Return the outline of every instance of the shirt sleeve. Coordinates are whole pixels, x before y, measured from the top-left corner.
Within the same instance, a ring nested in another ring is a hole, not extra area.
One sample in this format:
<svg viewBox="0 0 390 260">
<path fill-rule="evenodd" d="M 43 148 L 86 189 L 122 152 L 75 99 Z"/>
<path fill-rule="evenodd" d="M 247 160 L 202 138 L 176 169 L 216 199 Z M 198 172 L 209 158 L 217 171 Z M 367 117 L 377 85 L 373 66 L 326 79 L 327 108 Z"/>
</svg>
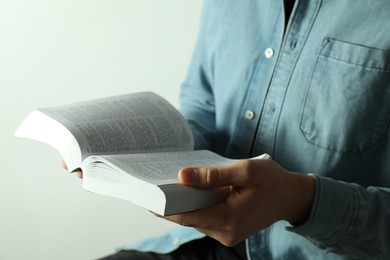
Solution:
<svg viewBox="0 0 390 260">
<path fill-rule="evenodd" d="M 211 81 L 210 69 L 206 59 L 207 51 L 205 42 L 208 28 L 208 1 L 204 1 L 200 29 L 193 55 L 186 77 L 181 87 L 180 98 L 180 111 L 189 123 L 193 131 L 195 140 L 195 149 L 206 149 L 213 150 L 215 143 L 216 136 L 215 117 L 215 104 Z"/>
<path fill-rule="evenodd" d="M 390 189 L 386 188 L 372 187 L 364 188 L 356 184 L 351 184 L 324 177 L 316 176 L 317 187 L 314 204 L 309 219 L 305 224 L 295 227 L 288 227 L 287 229 L 303 236 L 307 238 L 320 248 L 326 251 L 342 255 L 352 256 L 361 259 L 388 259 L 390 255 Z"/>
<path fill-rule="evenodd" d="M 192 228 L 179 226 L 169 230 L 163 234 L 159 236 L 153 237 L 143 240 L 138 241 L 124 245 L 118 248 L 117 247 L 117 251 L 126 250 L 135 250 L 143 252 L 152 252 L 162 254 L 167 254 L 175 250 L 185 243 L 205 237 L 205 235 Z"/>
</svg>

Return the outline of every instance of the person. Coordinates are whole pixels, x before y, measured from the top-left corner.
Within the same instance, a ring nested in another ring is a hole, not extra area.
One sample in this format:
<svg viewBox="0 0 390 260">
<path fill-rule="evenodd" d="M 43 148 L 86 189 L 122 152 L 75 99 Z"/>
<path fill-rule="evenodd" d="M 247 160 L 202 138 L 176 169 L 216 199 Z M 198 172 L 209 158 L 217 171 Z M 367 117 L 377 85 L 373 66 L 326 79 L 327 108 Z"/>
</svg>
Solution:
<svg viewBox="0 0 390 260">
<path fill-rule="evenodd" d="M 390 259 L 390 33 L 390 2 L 386 0 L 371 1 L 277 0 L 205 0 L 199 35 L 187 76 L 181 88 L 181 112 L 190 124 L 195 135 L 197 149 L 210 149 L 226 157 L 242 159 L 236 163 L 225 167 L 184 168 L 179 173 L 179 178 L 183 184 L 201 188 L 230 187 L 230 194 L 226 201 L 207 209 L 166 217 L 170 221 L 183 225 L 162 236 L 124 246 L 121 251 L 105 259 Z M 246 159 L 264 153 L 270 153 L 272 160 L 250 160 Z"/>
</svg>

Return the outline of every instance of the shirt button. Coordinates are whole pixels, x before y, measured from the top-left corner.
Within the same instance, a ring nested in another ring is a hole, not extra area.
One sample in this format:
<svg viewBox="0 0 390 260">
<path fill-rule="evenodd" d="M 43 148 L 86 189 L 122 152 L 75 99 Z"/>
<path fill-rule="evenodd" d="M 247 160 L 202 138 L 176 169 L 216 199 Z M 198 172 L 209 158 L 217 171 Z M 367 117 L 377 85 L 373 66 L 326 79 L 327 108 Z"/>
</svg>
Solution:
<svg viewBox="0 0 390 260">
<path fill-rule="evenodd" d="M 179 238 L 175 238 L 172 240 L 172 244 L 175 246 L 178 246 L 180 243 L 180 239 Z"/>
<path fill-rule="evenodd" d="M 253 119 L 255 115 L 253 111 L 251 110 L 247 110 L 245 113 L 245 118 L 249 120 L 252 120 Z"/>
<path fill-rule="evenodd" d="M 274 56 L 275 51 L 271 48 L 267 48 L 264 53 L 264 54 L 266 58 L 270 58 Z"/>
</svg>

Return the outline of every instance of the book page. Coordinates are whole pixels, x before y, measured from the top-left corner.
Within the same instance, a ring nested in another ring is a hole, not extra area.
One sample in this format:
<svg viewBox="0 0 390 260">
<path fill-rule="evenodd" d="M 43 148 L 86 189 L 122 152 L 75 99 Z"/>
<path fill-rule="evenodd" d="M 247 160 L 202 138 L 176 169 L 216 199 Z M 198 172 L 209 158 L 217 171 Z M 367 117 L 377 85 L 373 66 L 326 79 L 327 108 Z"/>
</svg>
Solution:
<svg viewBox="0 0 390 260">
<path fill-rule="evenodd" d="M 77 140 L 75 138 L 69 130 L 57 121 L 43 113 L 37 110 L 34 110 L 24 119 L 15 132 L 15 136 L 47 143 L 58 151 L 66 162 L 69 171 L 72 171 L 80 167 L 82 162 L 81 153 Z"/>
<path fill-rule="evenodd" d="M 88 158 L 87 162 L 92 162 L 95 160 L 99 160 L 109 164 L 111 167 L 116 168 L 125 173 L 154 184 L 158 185 L 178 183 L 177 175 L 179 170 L 184 167 L 207 166 L 218 166 L 230 164 L 236 160 L 224 158 L 210 151 L 202 150 L 198 150 L 194 151 L 174 152 L 142 154 L 120 155 L 107 155 L 99 156 L 99 158 L 94 157 Z"/>
<path fill-rule="evenodd" d="M 193 149 L 193 138 L 192 133 L 186 121 L 176 109 L 163 98 L 151 92 L 144 92 L 142 93 L 130 94 L 74 104 L 65 106 L 40 110 L 65 125 L 74 135 L 82 148 L 83 153 L 83 157 L 93 154 L 138 153 L 165 151 L 172 151 L 189 150 Z"/>
<path fill-rule="evenodd" d="M 84 189 L 98 194 L 111 196 L 127 200 L 161 215 L 166 215 L 195 210 L 201 208 L 208 207 L 225 200 L 227 196 L 227 189 L 198 189 L 180 184 L 177 177 L 179 169 L 184 167 L 207 166 L 218 166 L 230 164 L 238 160 L 228 159 L 220 156 L 210 151 L 203 150 L 199 151 L 192 151 L 159 153 L 116 155 L 90 156 L 83 163 L 82 167 L 84 174 L 83 183 L 82 185 Z M 267 159 L 271 158 L 266 154 L 250 159 Z"/>
</svg>

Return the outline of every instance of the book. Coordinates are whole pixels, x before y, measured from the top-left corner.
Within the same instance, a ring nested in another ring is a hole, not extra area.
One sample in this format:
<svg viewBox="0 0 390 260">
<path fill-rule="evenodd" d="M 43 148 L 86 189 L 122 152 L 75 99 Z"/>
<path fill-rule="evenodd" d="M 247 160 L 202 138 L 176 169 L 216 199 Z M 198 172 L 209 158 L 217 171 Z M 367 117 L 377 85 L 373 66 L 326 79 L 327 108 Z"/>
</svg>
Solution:
<svg viewBox="0 0 390 260">
<path fill-rule="evenodd" d="M 177 175 L 180 168 L 186 167 L 227 165 L 235 161 L 206 150 L 194 150 L 194 138 L 190 127 L 178 110 L 162 97 L 152 92 L 141 92 L 80 102 L 56 107 L 35 109 L 23 121 L 15 132 L 15 136 L 35 140 L 48 144 L 58 151 L 68 166 L 69 173 L 79 169 L 83 171 L 82 187 L 87 190 L 99 194 L 124 199 L 158 214 L 163 216 L 185 212 L 211 206 L 224 200 L 226 195 L 222 189 L 197 189 L 180 184 Z"/>
</svg>

